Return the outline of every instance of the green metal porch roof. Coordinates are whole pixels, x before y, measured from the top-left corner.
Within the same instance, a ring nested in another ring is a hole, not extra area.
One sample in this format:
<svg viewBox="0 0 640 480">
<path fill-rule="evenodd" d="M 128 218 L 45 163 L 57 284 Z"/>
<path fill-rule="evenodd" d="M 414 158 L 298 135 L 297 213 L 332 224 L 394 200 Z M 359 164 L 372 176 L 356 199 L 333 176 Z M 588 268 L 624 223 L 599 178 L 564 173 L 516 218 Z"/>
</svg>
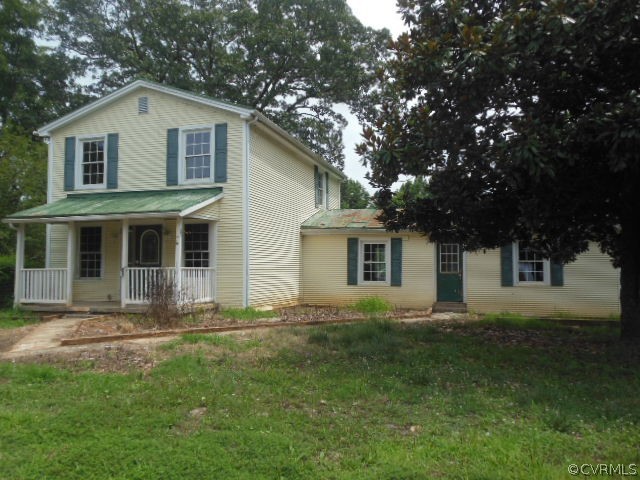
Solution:
<svg viewBox="0 0 640 480">
<path fill-rule="evenodd" d="M 173 214 L 177 215 L 188 209 L 212 199 L 222 193 L 222 188 L 211 188 L 144 191 L 110 192 L 71 194 L 65 198 L 50 203 L 14 213 L 8 216 L 4 221 L 19 220 L 26 220 L 49 219 L 65 217 L 119 216 L 139 214 Z"/>
<path fill-rule="evenodd" d="M 384 226 L 377 218 L 381 211 L 374 209 L 336 209 L 334 210 L 326 210 L 318 212 L 304 222 L 301 227 L 303 230 L 310 229 L 319 229 L 323 230 L 330 229 L 375 229 L 377 230 L 384 229 Z"/>
</svg>

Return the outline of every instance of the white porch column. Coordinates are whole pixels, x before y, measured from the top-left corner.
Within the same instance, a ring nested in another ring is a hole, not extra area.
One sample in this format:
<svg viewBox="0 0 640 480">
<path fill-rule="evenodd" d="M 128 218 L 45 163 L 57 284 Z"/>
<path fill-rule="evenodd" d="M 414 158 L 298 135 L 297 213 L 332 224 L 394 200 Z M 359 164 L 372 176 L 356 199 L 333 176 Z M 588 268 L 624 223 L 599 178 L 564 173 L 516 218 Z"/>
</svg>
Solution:
<svg viewBox="0 0 640 480">
<path fill-rule="evenodd" d="M 129 241 L 129 219 L 122 219 L 121 244 L 121 256 L 120 287 L 121 307 L 124 309 L 126 302 L 128 283 L 128 271 L 127 273 L 129 251 L 128 253 Z"/>
<path fill-rule="evenodd" d="M 25 233 L 25 224 L 20 224 L 15 228 L 17 229 L 16 242 L 16 255 L 15 270 L 14 299 L 13 306 L 18 307 L 22 295 L 22 279 L 24 264 L 24 255 Z"/>
<path fill-rule="evenodd" d="M 74 222 L 69 222 L 68 225 L 67 248 L 67 269 L 66 302 L 66 306 L 71 306 L 73 302 L 73 284 L 75 267 L 76 247 L 76 227 Z"/>
<path fill-rule="evenodd" d="M 183 236 L 184 238 L 183 217 L 178 217 L 176 220 L 176 237 L 175 260 L 175 266 L 176 270 L 175 275 L 175 284 L 176 292 L 179 296 L 178 295 L 178 299 L 180 299 L 181 289 L 181 282 L 182 278 L 181 274 L 183 251 Z"/>
</svg>

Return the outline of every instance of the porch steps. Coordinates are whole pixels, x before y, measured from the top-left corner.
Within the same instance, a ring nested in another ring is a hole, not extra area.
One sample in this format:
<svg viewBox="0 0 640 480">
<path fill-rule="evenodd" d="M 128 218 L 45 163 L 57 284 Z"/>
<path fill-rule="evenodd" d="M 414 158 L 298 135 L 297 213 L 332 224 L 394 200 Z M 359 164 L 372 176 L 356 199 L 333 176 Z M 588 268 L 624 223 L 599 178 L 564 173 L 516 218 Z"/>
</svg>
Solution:
<svg viewBox="0 0 640 480">
<path fill-rule="evenodd" d="M 460 302 L 436 302 L 433 304 L 432 311 L 434 313 L 442 313 L 446 312 L 459 313 L 467 313 L 467 307 L 466 303 Z"/>
</svg>

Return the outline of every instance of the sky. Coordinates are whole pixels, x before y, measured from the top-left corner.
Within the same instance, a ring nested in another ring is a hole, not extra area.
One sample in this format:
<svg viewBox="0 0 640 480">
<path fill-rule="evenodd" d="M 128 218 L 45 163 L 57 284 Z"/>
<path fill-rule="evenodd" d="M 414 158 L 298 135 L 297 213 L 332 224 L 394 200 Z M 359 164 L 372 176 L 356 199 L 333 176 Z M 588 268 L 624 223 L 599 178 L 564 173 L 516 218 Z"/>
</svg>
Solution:
<svg viewBox="0 0 640 480">
<path fill-rule="evenodd" d="M 401 17 L 398 13 L 395 0 L 346 0 L 355 16 L 365 25 L 375 28 L 387 28 L 391 33 L 395 38 L 405 29 Z M 350 178 L 360 181 L 372 194 L 375 190 L 370 186 L 364 177 L 367 169 L 362 166 L 358 155 L 354 153 L 355 145 L 361 142 L 361 133 L 362 127 L 354 116 L 350 114 L 346 108 L 338 108 L 339 112 L 345 115 L 349 123 L 347 127 L 343 132 L 343 139 L 345 146 L 345 166 L 344 173 Z"/>
</svg>

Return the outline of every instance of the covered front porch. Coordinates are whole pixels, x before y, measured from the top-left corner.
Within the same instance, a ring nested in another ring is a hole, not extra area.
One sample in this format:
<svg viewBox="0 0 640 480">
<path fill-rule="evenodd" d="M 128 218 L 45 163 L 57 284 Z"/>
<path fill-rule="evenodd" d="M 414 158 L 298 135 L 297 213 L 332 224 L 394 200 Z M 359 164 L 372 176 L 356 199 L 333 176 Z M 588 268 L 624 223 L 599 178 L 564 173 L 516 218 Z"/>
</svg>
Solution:
<svg viewBox="0 0 640 480">
<path fill-rule="evenodd" d="M 220 188 L 153 192 L 123 192 L 71 195 L 54 203 L 17 213 L 5 220 L 13 225 L 17 233 L 14 305 L 34 310 L 97 311 L 141 311 L 157 294 L 171 295 L 171 302 L 189 304 L 213 303 L 216 299 L 215 239 L 218 220 L 214 203 L 223 196 Z M 47 236 L 47 268 L 24 268 L 25 226 L 30 223 L 46 223 L 50 225 Z"/>
</svg>

